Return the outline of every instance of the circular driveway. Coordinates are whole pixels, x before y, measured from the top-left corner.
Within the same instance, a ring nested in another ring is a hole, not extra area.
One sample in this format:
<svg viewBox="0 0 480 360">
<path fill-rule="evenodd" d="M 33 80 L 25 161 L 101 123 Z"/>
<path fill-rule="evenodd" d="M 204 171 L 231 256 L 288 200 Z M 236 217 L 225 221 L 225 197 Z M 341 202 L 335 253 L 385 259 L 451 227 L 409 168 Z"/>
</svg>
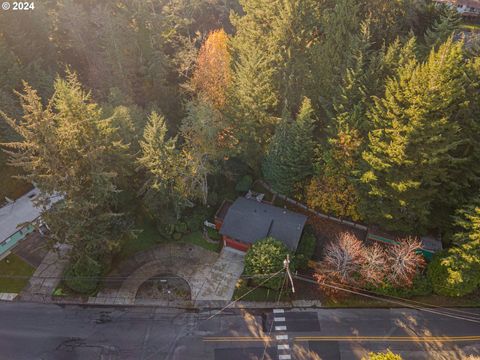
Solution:
<svg viewBox="0 0 480 360">
<path fill-rule="evenodd" d="M 123 299 L 128 303 L 134 302 L 138 290 L 143 283 L 151 278 L 163 273 L 167 273 L 174 274 L 184 279 L 190 287 L 192 299 L 194 299 L 205 282 L 205 274 L 209 273 L 211 268 L 217 259 L 219 254 L 209 251 L 197 246 L 189 244 L 162 244 L 148 250 L 138 253 L 132 258 L 120 264 L 109 276 L 110 280 L 105 281 L 105 289 L 101 292 L 108 293 L 117 292 L 116 296 Z"/>
</svg>

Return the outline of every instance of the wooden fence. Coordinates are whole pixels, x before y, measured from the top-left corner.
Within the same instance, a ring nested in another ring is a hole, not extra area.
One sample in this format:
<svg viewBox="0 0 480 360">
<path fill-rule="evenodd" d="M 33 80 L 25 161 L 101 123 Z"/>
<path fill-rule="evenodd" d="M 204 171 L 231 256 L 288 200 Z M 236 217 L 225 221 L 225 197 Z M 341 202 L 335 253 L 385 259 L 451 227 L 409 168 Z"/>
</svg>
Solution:
<svg viewBox="0 0 480 360">
<path fill-rule="evenodd" d="M 259 183 L 277 197 L 286 201 L 287 202 L 299 207 L 319 217 L 333 221 L 342 224 L 358 229 L 364 230 L 365 231 L 369 231 L 367 226 L 350 221 L 338 218 L 318 212 L 297 201 L 277 192 L 271 188 L 271 186 L 262 180 L 257 180 Z"/>
</svg>

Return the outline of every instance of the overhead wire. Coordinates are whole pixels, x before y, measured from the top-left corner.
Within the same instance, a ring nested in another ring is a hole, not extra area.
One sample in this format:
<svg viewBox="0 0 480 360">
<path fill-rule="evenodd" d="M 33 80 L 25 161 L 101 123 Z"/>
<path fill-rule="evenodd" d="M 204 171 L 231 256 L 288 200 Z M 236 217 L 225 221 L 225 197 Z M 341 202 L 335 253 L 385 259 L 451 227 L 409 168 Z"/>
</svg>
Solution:
<svg viewBox="0 0 480 360">
<path fill-rule="evenodd" d="M 366 294 L 358 291 L 347 289 L 343 287 L 325 282 L 318 283 L 318 282 L 312 279 L 297 275 L 296 274 L 295 278 L 311 283 L 318 284 L 338 290 L 366 297 L 373 299 L 391 303 L 418 310 L 448 317 L 480 324 L 479 320 L 463 316 L 451 314 L 426 308 L 423 308 L 407 303 L 388 299 L 377 296 Z"/>
<path fill-rule="evenodd" d="M 282 269 L 268 278 L 264 280 L 259 284 L 255 287 L 243 294 L 238 298 L 233 301 L 229 302 L 228 304 L 212 315 L 205 320 L 210 320 L 216 316 L 220 314 L 228 308 L 248 295 L 257 289 L 262 286 L 267 282 L 284 271 L 283 267 Z"/>
<path fill-rule="evenodd" d="M 377 295 L 381 297 L 393 298 L 394 299 L 417 304 L 427 307 L 442 309 L 452 312 L 456 312 L 460 314 L 470 315 L 472 317 L 480 320 L 480 313 L 476 313 L 458 309 L 454 308 L 447 308 L 443 306 L 409 299 L 387 294 L 378 293 L 374 291 L 364 289 L 350 285 L 342 284 L 344 286 L 357 290 Z"/>
</svg>

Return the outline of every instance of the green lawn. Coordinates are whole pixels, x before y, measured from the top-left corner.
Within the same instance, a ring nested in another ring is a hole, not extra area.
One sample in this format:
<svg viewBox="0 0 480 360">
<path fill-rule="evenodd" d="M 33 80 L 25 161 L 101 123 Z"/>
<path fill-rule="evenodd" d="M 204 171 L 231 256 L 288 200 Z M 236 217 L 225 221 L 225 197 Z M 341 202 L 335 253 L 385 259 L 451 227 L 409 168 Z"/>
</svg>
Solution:
<svg viewBox="0 0 480 360">
<path fill-rule="evenodd" d="M 216 243 L 210 243 L 204 239 L 201 231 L 197 231 L 183 236 L 180 240 L 173 240 L 168 241 L 160 235 L 159 231 L 158 231 L 154 222 L 150 220 L 144 220 L 142 224 L 138 226 L 141 230 L 141 231 L 136 238 L 130 240 L 124 244 L 122 250 L 114 259 L 114 265 L 130 257 L 139 252 L 147 250 L 159 244 L 169 242 L 188 243 L 193 244 L 214 252 L 220 252 L 221 249 L 220 242 Z"/>
<path fill-rule="evenodd" d="M 33 273 L 35 269 L 18 257 L 18 256 L 11 254 L 1 261 L 0 262 L 0 292 L 18 293 L 27 285 L 29 278 Z M 26 278 L 8 278 L 2 276 L 20 276 Z"/>
<path fill-rule="evenodd" d="M 215 243 L 211 243 L 205 240 L 201 231 L 198 231 L 184 236 L 180 241 L 184 243 L 187 243 L 196 245 L 213 252 L 220 252 L 221 248 L 221 242 Z"/>
<path fill-rule="evenodd" d="M 137 253 L 148 249 L 165 241 L 161 236 L 157 229 L 154 221 L 150 220 L 145 220 L 137 226 L 141 230 L 136 238 L 131 239 L 124 244 L 121 251 L 115 258 L 114 262 L 117 263 L 127 259 Z"/>
<path fill-rule="evenodd" d="M 278 291 L 262 287 L 253 290 L 255 288 L 253 287 L 240 286 L 242 287 L 236 287 L 233 297 L 233 301 L 241 298 L 240 302 L 241 301 L 270 302 L 274 302 L 278 301 L 279 292 Z M 290 299 L 288 293 L 283 292 L 280 301 L 289 301 Z M 254 290 L 252 292 L 248 293 L 248 291 Z M 249 295 L 244 296 L 247 292 Z"/>
</svg>

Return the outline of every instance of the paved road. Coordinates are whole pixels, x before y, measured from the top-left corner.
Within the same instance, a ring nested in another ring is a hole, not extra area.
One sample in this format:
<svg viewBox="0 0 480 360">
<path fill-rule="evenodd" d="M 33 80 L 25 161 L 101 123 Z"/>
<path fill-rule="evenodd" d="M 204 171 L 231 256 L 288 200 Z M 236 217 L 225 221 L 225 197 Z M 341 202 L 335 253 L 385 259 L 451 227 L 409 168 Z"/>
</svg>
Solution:
<svg viewBox="0 0 480 360">
<path fill-rule="evenodd" d="M 45 305 L 21 303 L 0 303 L 0 360 L 43 359 L 47 360 L 106 359 L 229 360 L 260 359 L 265 355 L 264 359 L 333 360 L 359 359 L 369 350 L 382 350 L 389 347 L 395 352 L 401 353 L 405 359 L 480 359 L 480 310 L 468 310 L 468 315 L 479 319 L 479 323 L 411 310 L 330 309 L 281 311 L 273 312 L 229 310 L 210 320 L 211 312 L 190 313 L 176 310 L 147 308 L 89 307 Z M 460 336 L 464 339 L 458 342 L 454 337 L 444 341 L 438 341 L 438 336 Z M 263 338 L 272 329 L 266 348 Z M 477 336 L 473 342 L 468 336 Z"/>
</svg>

